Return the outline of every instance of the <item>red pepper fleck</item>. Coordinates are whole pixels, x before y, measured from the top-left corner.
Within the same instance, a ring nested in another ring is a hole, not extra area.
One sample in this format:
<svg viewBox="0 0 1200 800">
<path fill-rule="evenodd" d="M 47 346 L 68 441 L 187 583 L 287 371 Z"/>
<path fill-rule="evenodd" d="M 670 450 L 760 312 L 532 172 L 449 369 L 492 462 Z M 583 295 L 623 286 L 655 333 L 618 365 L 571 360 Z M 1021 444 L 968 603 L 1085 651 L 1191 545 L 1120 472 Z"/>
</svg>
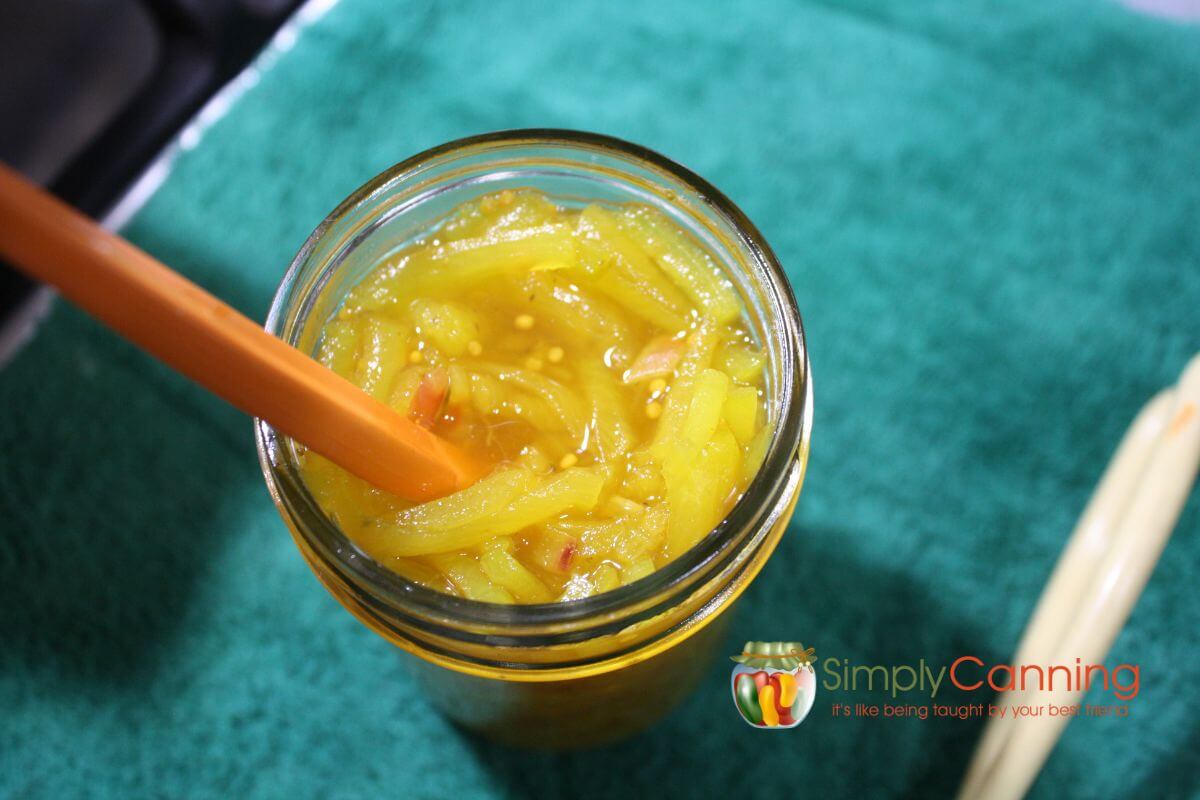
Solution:
<svg viewBox="0 0 1200 800">
<path fill-rule="evenodd" d="M 419 424 L 427 428 L 432 428 L 439 419 L 448 396 L 449 378 L 445 370 L 437 369 L 424 374 L 414 395 L 410 412 L 410 417 Z"/>
<path fill-rule="evenodd" d="M 559 568 L 563 571 L 567 571 L 569 568 L 577 545 L 573 541 L 564 546 L 559 559 Z"/>
</svg>

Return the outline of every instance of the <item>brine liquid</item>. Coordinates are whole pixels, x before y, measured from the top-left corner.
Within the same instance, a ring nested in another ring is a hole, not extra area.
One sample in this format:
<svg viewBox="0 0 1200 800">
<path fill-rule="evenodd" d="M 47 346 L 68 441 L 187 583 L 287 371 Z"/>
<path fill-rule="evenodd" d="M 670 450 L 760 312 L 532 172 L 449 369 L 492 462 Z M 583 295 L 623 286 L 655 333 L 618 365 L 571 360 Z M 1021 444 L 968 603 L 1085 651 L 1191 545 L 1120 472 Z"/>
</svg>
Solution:
<svg viewBox="0 0 1200 800">
<path fill-rule="evenodd" d="M 318 358 L 372 395 L 496 467 L 471 488 L 417 506 L 366 484 L 312 452 L 303 455 L 303 474 L 316 499 L 338 526 L 369 555 L 402 575 L 438 590 L 483 601 L 530 603 L 583 598 L 643 577 L 690 548 L 719 522 L 745 489 L 761 461 L 770 437 L 761 399 L 765 355 L 748 334 L 739 297 L 698 243 L 657 210 L 638 205 L 561 208 L 536 190 L 516 190 L 486 196 L 461 206 L 425 238 L 389 257 L 361 282 L 322 331 Z"/>
</svg>

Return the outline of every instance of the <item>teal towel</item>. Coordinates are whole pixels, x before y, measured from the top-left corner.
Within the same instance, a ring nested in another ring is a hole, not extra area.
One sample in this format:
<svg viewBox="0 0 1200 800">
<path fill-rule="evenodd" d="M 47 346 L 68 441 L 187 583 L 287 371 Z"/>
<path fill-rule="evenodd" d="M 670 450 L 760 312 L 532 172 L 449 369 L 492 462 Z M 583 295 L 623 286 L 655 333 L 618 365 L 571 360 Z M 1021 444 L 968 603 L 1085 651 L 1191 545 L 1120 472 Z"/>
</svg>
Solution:
<svg viewBox="0 0 1200 800">
<path fill-rule="evenodd" d="M 261 76 L 199 139 L 192 134 L 163 185 L 125 231 L 135 242 L 259 320 L 291 255 L 326 212 L 363 181 L 414 152 L 450 139 L 493 129 L 550 125 L 599 131 L 642 143 L 690 166 L 724 190 L 758 223 L 788 269 L 806 322 L 815 374 L 816 418 L 808 483 L 788 536 L 738 609 L 729 653 L 746 640 L 796 640 L 857 664 L 943 663 L 968 652 L 991 662 L 1007 660 L 1069 530 L 1130 418 L 1200 345 L 1200 28 L 1143 17 L 1103 0 L 569 4 L 343 2 L 260 60 Z M 810 719 L 788 734 L 764 734 L 741 723 L 727 693 L 730 662 L 718 663 L 686 704 L 647 734 L 598 752 L 531 755 L 466 737 L 433 714 L 408 678 L 399 653 L 344 613 L 307 571 L 269 501 L 256 463 L 249 420 L 149 359 L 65 303 L 57 303 L 35 338 L 0 375 L 0 797 L 570 797 L 688 795 L 720 797 L 946 796 L 957 784 L 981 726 L 977 721 L 833 719 L 831 702 L 887 702 L 884 691 L 822 692 Z M 1079 719 L 1070 726 L 1034 790 L 1038 798 L 1195 795 L 1200 767 L 1198 504 L 1194 497 L 1109 662 L 1141 665 L 1141 689 L 1128 718 Z M 943 689 L 939 702 L 985 699 Z"/>
</svg>

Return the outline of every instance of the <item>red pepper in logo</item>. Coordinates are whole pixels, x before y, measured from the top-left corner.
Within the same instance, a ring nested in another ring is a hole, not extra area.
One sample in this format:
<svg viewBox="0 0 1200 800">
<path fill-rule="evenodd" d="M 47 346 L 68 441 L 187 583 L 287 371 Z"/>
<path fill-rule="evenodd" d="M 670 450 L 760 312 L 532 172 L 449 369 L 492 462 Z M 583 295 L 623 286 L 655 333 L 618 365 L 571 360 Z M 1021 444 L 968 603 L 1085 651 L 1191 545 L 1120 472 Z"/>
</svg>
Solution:
<svg viewBox="0 0 1200 800">
<path fill-rule="evenodd" d="M 792 725 L 795 721 L 792 715 L 792 706 L 796 699 L 797 693 L 797 682 L 793 674 L 784 672 L 770 674 L 769 681 L 775 690 L 774 697 L 778 714 L 779 724 L 786 725 Z"/>
</svg>

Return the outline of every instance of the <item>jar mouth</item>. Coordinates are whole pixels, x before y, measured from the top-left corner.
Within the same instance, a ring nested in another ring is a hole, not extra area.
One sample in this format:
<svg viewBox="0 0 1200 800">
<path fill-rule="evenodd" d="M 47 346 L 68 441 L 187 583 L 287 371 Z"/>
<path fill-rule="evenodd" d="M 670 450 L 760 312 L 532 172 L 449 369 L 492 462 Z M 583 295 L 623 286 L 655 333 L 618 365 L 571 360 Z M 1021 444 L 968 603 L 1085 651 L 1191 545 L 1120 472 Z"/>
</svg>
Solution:
<svg viewBox="0 0 1200 800">
<path fill-rule="evenodd" d="M 770 310 L 771 336 L 779 345 L 779 354 L 770 360 L 777 369 L 779 415 L 767 454 L 746 491 L 720 523 L 682 555 L 646 576 L 613 590 L 577 600 L 512 605 L 483 602 L 442 593 L 410 581 L 367 555 L 326 516 L 303 481 L 293 442 L 261 419 L 255 419 L 256 441 L 261 465 L 273 498 L 323 564 L 348 583 L 367 589 L 374 601 L 403 616 L 406 621 L 432 633 L 489 641 L 525 630 L 566 642 L 595 634 L 601 626 L 615 630 L 654 615 L 674 597 L 731 564 L 769 511 L 795 482 L 795 462 L 806 459 L 811 417 L 811 381 L 806 339 L 797 303 L 784 271 L 759 231 L 733 202 L 700 176 L 650 149 L 602 134 L 556 129 L 524 129 L 483 134 L 444 143 L 398 163 L 359 188 L 326 217 L 305 242 L 288 269 L 273 300 L 264 328 L 296 347 L 299 331 L 284 330 L 302 271 L 309 267 L 324 239 L 335 231 L 340 222 L 384 196 L 389 189 L 418 180 L 429 170 L 456 158 L 484 158 L 516 149 L 534 147 L 613 157 L 690 190 L 694 202 L 727 228 L 727 232 L 752 263 Z M 518 635 L 510 641 L 528 643 Z"/>
</svg>

